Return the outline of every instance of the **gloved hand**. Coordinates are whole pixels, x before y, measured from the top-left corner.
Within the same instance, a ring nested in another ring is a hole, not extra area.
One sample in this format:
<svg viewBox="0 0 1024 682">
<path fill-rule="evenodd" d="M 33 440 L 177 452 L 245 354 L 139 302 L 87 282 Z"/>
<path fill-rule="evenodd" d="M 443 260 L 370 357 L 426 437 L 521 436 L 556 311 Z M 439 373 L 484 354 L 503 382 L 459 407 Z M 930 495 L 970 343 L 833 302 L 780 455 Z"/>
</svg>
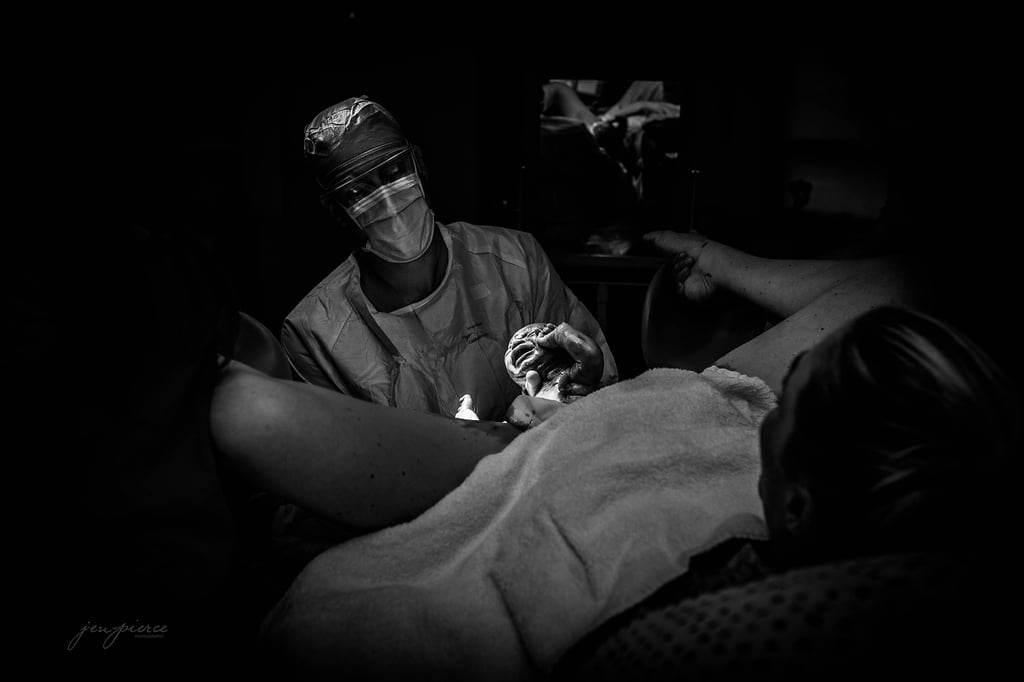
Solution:
<svg viewBox="0 0 1024 682">
<path fill-rule="evenodd" d="M 454 418 L 479 421 L 478 415 L 476 414 L 472 398 L 469 394 L 465 394 L 460 399 L 458 409 Z"/>
<path fill-rule="evenodd" d="M 558 380 L 558 388 L 561 393 L 568 396 L 581 396 L 586 395 L 600 388 L 604 369 L 603 353 L 600 347 L 586 335 L 568 324 L 563 322 L 551 331 L 536 338 L 537 345 L 543 348 L 560 348 L 567 352 L 572 359 L 572 364 Z M 529 388 L 529 375 L 527 380 Z"/>
</svg>

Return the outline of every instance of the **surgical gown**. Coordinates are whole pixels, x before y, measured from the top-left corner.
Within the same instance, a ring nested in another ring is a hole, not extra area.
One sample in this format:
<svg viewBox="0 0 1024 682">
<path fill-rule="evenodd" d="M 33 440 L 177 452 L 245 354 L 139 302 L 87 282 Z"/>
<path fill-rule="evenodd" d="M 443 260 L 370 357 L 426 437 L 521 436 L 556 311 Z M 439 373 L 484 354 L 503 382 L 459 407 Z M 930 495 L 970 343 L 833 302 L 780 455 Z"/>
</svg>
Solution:
<svg viewBox="0 0 1024 682">
<path fill-rule="evenodd" d="M 482 419 L 500 420 L 521 389 L 506 373 L 503 357 L 511 334 L 529 322 L 566 322 L 590 336 L 603 350 L 605 363 L 602 384 L 617 381 L 617 367 L 602 330 L 590 312 L 563 283 L 533 235 L 510 229 L 457 222 L 438 226 L 449 255 L 447 270 L 438 289 L 420 301 L 391 312 L 377 311 L 363 293 L 357 260 L 351 255 L 307 295 L 286 318 L 280 336 L 296 372 L 308 382 L 381 404 L 453 416 L 464 393 L 472 396 L 477 415 Z M 365 321 L 359 308 L 370 316 L 377 329 Z"/>
</svg>

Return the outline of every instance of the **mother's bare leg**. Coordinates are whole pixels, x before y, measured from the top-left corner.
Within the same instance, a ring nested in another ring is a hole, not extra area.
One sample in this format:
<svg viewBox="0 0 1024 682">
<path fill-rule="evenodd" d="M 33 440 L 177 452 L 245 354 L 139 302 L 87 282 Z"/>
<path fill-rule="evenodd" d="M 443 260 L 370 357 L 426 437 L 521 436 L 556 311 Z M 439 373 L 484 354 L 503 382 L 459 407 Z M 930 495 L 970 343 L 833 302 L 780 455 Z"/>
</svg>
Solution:
<svg viewBox="0 0 1024 682">
<path fill-rule="evenodd" d="M 462 482 L 484 456 L 501 451 L 520 431 L 509 424 L 455 419 L 373 404 L 308 384 L 273 378 L 235 361 L 224 372 L 214 393 L 211 409 L 211 430 L 216 447 L 228 469 L 256 488 L 269 492 L 346 526 L 371 530 L 407 521 L 429 508 Z"/>
</svg>

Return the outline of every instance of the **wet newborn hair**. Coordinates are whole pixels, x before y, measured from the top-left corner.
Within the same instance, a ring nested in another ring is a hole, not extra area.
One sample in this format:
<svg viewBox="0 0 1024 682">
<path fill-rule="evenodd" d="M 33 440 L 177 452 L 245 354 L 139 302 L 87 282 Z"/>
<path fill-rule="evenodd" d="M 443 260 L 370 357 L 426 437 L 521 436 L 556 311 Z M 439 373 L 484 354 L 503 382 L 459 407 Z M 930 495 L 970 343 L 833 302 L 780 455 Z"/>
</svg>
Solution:
<svg viewBox="0 0 1024 682">
<path fill-rule="evenodd" d="M 557 325 L 550 323 L 531 323 L 517 330 L 510 339 L 504 358 L 506 370 L 511 378 L 526 391 L 526 374 L 529 369 L 537 371 L 541 377 L 542 387 L 535 396 L 564 403 L 572 402 L 580 396 L 563 395 L 558 387 L 558 381 L 569 369 L 573 363 L 572 357 L 563 348 L 544 348 L 537 345 L 536 339 L 554 330 Z"/>
</svg>

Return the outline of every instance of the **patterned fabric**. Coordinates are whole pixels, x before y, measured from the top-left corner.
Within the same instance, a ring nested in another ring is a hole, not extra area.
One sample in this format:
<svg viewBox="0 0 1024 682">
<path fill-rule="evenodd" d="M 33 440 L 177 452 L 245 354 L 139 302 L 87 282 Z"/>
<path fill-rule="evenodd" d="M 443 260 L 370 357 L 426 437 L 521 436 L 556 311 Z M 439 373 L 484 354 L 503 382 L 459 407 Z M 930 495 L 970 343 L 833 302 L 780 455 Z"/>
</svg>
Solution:
<svg viewBox="0 0 1024 682">
<path fill-rule="evenodd" d="M 560 662 L 557 679 L 788 679 L 828 675 L 819 679 L 858 678 L 904 672 L 978 670 L 991 666 L 1000 647 L 990 645 L 992 628 L 986 628 L 988 608 L 965 597 L 969 580 L 963 567 L 947 558 L 922 553 L 867 558 L 796 570 L 694 597 L 671 585 L 595 633 Z M 677 598 L 666 598 L 666 592 L 675 589 Z M 731 562 L 726 567 L 733 571 L 739 566 Z M 751 565 L 749 555 L 741 564 Z"/>
</svg>

